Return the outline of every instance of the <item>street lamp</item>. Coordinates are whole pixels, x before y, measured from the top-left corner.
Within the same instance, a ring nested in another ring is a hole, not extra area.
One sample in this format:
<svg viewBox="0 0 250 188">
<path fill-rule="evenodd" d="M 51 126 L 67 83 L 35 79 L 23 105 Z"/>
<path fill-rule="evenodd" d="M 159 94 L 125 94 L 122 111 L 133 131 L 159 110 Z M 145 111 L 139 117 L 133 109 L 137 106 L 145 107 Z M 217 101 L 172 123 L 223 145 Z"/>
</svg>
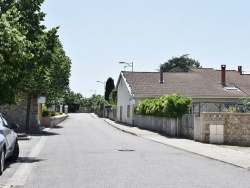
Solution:
<svg viewBox="0 0 250 188">
<path fill-rule="evenodd" d="M 124 67 L 132 67 L 132 74 L 131 89 L 132 103 L 132 126 L 134 126 L 134 93 L 133 78 L 133 62 L 129 63 L 125 62 L 119 62 L 120 64 L 124 64 L 128 65 Z"/>
<path fill-rule="evenodd" d="M 124 66 L 124 72 L 126 69 L 126 67 L 131 67 L 129 66 Z"/>
<path fill-rule="evenodd" d="M 104 101 L 105 99 L 105 88 L 106 82 L 105 81 L 103 82 L 99 81 L 95 81 L 98 82 L 104 85 Z M 103 100 L 103 118 L 105 118 L 105 105 Z"/>
<path fill-rule="evenodd" d="M 118 63 L 123 64 L 125 64 L 129 66 L 124 66 L 124 68 L 127 67 L 132 67 L 132 76 L 131 89 L 131 94 L 133 99 L 133 88 L 134 90 L 133 85 L 133 61 L 132 63 L 120 62 Z"/>
</svg>

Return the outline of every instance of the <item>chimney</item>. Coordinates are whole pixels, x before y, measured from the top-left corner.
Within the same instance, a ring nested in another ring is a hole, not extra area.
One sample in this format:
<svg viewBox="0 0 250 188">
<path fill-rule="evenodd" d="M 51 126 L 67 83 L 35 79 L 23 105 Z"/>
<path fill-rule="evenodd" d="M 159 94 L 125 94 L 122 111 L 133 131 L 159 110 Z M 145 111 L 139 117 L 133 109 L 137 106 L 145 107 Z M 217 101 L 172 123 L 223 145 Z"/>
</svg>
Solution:
<svg viewBox="0 0 250 188">
<path fill-rule="evenodd" d="M 158 82 L 163 83 L 164 83 L 163 76 L 163 67 L 160 67 L 160 81 Z"/>
<path fill-rule="evenodd" d="M 221 65 L 221 83 L 224 87 L 226 84 L 226 65 Z"/>
<path fill-rule="evenodd" d="M 238 66 L 238 71 L 240 74 L 241 76 L 242 74 L 242 66 Z"/>
</svg>

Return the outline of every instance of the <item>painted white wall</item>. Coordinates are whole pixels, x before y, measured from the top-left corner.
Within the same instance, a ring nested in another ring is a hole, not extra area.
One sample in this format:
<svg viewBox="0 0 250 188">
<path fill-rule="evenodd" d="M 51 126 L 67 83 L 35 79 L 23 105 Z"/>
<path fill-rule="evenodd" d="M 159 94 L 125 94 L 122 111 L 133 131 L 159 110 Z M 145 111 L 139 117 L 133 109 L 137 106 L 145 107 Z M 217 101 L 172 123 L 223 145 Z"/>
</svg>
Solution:
<svg viewBox="0 0 250 188">
<path fill-rule="evenodd" d="M 131 92 L 131 90 L 129 86 L 126 82 L 124 77 L 123 76 L 121 72 L 121 76 L 119 82 L 117 86 L 117 121 L 132 125 L 132 104 L 130 104 L 130 98 L 132 97 Z M 128 104 L 130 108 L 129 113 L 130 111 L 129 118 L 127 115 L 127 110 Z M 121 110 L 121 106 L 122 108 L 122 113 Z"/>
</svg>

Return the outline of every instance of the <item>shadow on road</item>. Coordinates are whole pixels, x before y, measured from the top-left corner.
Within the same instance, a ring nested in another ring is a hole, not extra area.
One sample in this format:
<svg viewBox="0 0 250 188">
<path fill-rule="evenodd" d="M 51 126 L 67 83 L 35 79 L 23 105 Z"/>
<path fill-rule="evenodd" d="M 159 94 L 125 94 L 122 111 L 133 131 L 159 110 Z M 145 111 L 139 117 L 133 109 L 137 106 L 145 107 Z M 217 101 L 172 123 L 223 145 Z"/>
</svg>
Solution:
<svg viewBox="0 0 250 188">
<path fill-rule="evenodd" d="M 17 161 L 15 162 L 18 163 L 34 163 L 44 161 L 44 160 L 38 158 L 28 157 L 19 157 Z"/>
<path fill-rule="evenodd" d="M 52 128 L 50 129 L 59 129 L 64 127 L 62 126 L 57 126 L 59 125 L 55 126 Z"/>
<path fill-rule="evenodd" d="M 18 157 L 17 161 L 15 163 L 25 163 L 30 164 L 39 162 L 44 161 L 44 160 L 36 158 L 28 157 Z M 5 164 L 4 170 L 5 169 L 11 168 L 11 165 L 14 163 L 10 162 L 6 161 Z"/>
<path fill-rule="evenodd" d="M 59 133 L 51 132 L 46 132 L 48 133 L 44 134 L 44 136 L 52 136 L 61 135 Z"/>
</svg>

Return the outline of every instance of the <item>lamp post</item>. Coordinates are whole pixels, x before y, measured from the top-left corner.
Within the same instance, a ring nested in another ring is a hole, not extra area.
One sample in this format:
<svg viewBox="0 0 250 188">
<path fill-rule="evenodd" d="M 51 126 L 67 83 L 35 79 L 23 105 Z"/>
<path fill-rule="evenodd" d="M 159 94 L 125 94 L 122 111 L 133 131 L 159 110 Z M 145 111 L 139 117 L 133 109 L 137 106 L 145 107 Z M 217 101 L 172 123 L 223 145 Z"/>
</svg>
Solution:
<svg viewBox="0 0 250 188">
<path fill-rule="evenodd" d="M 104 101 L 105 99 L 105 88 L 106 82 L 105 81 L 103 82 L 99 81 L 95 81 L 98 82 L 104 85 Z M 103 118 L 105 118 L 105 105 L 103 100 Z"/>
<path fill-rule="evenodd" d="M 132 126 L 134 126 L 134 93 L 133 78 L 133 62 L 129 63 L 125 62 L 118 62 L 121 64 L 126 64 L 127 66 L 125 67 L 132 67 L 132 76 L 131 87 L 131 91 L 132 105 Z"/>
</svg>

